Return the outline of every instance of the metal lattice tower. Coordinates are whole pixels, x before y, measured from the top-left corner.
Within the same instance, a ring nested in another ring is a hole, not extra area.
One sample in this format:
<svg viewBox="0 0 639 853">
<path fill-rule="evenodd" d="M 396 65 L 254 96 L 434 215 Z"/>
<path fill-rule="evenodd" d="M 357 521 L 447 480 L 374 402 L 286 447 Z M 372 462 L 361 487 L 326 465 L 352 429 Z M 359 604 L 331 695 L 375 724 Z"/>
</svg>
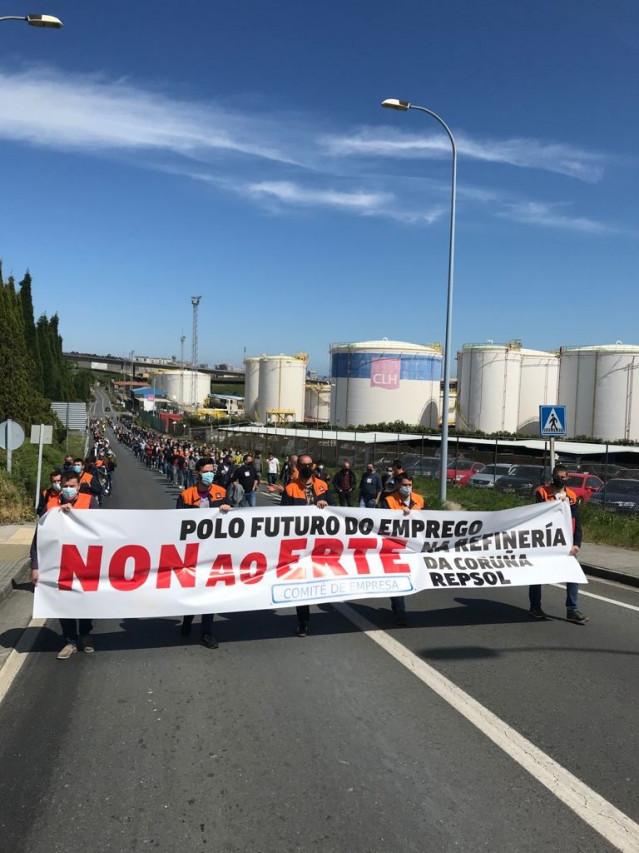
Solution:
<svg viewBox="0 0 639 853">
<path fill-rule="evenodd" d="M 192 373 L 191 396 L 191 402 L 194 409 L 197 408 L 197 375 L 199 358 L 198 353 L 198 310 L 201 296 L 192 296 L 191 301 L 193 308 L 192 350 Z"/>
<path fill-rule="evenodd" d="M 179 403 L 180 407 L 185 407 L 184 374 L 185 365 L 184 360 L 184 345 L 186 338 L 183 332 L 180 338 L 180 398 Z"/>
</svg>

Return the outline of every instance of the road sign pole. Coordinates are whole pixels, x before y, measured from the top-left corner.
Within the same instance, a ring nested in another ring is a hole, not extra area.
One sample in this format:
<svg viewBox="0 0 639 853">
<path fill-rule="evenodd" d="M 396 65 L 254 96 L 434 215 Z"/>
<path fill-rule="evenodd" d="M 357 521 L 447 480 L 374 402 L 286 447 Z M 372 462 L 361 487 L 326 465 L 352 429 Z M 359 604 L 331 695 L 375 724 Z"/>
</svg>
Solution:
<svg viewBox="0 0 639 853">
<path fill-rule="evenodd" d="M 555 439 L 550 437 L 549 442 L 549 448 L 550 466 L 551 474 L 554 469 L 555 465 Z"/>
<path fill-rule="evenodd" d="M 9 418 L 5 422 L 5 436 L 6 458 L 6 469 L 8 474 L 11 474 L 12 470 L 12 453 L 11 430 L 11 426 L 12 422 Z"/>
<path fill-rule="evenodd" d="M 42 424 L 38 426 L 39 431 L 38 452 L 37 484 L 36 482 L 35 501 L 34 508 L 37 510 L 39 502 L 41 483 L 43 449 L 43 443 L 44 432 Z"/>
</svg>

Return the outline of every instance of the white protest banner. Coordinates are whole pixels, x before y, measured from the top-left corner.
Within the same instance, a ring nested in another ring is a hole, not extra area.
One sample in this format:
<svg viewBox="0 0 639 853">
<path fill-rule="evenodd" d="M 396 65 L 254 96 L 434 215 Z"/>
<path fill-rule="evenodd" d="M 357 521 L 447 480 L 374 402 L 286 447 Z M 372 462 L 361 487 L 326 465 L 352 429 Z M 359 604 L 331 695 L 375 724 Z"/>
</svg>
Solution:
<svg viewBox="0 0 639 853">
<path fill-rule="evenodd" d="M 564 502 L 554 501 L 494 513 L 413 511 L 408 516 L 396 511 L 305 507 L 249 508 L 223 513 L 219 510 L 151 510 L 49 511 L 38 523 L 39 582 L 35 594 L 34 617 L 79 617 L 124 618 L 255 610 L 381 596 L 407 595 L 430 588 L 479 588 L 565 581 L 587 582 L 577 561 L 569 555 L 572 539 L 570 510 Z"/>
</svg>

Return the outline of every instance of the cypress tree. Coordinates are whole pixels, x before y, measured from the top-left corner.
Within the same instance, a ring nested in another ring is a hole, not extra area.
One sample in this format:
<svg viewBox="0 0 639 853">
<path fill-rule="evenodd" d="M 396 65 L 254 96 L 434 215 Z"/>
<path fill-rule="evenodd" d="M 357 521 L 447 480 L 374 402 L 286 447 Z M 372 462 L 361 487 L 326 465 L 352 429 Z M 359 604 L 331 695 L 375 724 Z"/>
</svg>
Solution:
<svg viewBox="0 0 639 853">
<path fill-rule="evenodd" d="M 43 379 L 42 364 L 39 352 L 34 319 L 32 296 L 32 280 L 28 269 L 20 284 L 20 296 L 24 327 L 24 334 L 30 361 L 33 386 L 39 393 L 43 393 Z"/>
</svg>

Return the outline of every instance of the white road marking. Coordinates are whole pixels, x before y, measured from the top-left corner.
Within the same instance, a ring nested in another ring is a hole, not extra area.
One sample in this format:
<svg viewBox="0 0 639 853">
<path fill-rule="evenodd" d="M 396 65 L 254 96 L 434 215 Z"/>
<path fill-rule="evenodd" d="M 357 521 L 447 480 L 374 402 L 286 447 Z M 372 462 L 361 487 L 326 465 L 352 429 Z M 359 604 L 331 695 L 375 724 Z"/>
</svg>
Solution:
<svg viewBox="0 0 639 853">
<path fill-rule="evenodd" d="M 28 658 L 28 654 L 34 646 L 40 629 L 45 625 L 46 619 L 32 619 L 23 633 L 20 637 L 16 646 L 11 652 L 1 670 L 0 671 L 0 703 L 3 701 L 10 687 L 24 664 Z"/>
<path fill-rule="evenodd" d="M 639 606 L 630 604 L 585 591 L 580 586 L 579 596 L 585 596 L 624 608 L 639 611 Z M 564 590 L 565 586 L 561 584 L 553 584 L 548 585 Z"/>
<path fill-rule="evenodd" d="M 639 825 L 607 801 L 443 675 L 348 605 L 339 603 L 333 605 L 335 609 L 411 672 L 456 710 L 603 837 L 623 853 L 637 853 L 639 849 Z"/>
</svg>

